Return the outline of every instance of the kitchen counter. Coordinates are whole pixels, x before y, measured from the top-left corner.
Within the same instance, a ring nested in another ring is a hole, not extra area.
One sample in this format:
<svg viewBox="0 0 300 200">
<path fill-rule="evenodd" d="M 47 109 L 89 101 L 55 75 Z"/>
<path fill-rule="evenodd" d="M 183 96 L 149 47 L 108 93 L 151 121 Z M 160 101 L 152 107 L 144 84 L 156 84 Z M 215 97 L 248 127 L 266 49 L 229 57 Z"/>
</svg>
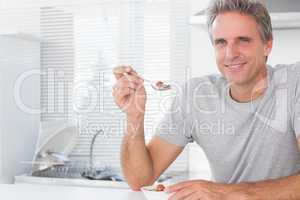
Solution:
<svg viewBox="0 0 300 200">
<path fill-rule="evenodd" d="M 129 187 L 126 182 L 107 181 L 82 179 L 62 178 L 40 177 L 36 177 L 24 174 L 25 175 L 16 176 L 15 179 L 15 184 L 30 184 L 45 185 L 66 186 L 85 187 L 104 188 L 125 189 L 129 189 Z M 164 180 L 163 183 L 167 184 L 171 184 L 190 179 L 201 179 L 210 180 L 210 172 L 208 171 L 199 171 L 197 172 L 193 172 L 177 174 L 175 172 L 172 176 L 170 173 L 171 177 L 172 178 Z"/>
<path fill-rule="evenodd" d="M 6 200 L 36 200 L 40 199 L 45 200 L 81 200 L 85 199 L 92 200 L 106 200 L 110 199 L 115 200 L 147 200 L 142 192 L 135 192 L 129 189 L 127 183 L 117 183 L 109 181 L 93 181 L 81 179 L 68 179 L 50 178 L 23 176 L 17 176 L 16 179 L 16 184 L 10 185 L 4 184 L 0 184 L 0 198 Z M 187 177 L 181 180 L 171 180 L 170 183 L 184 180 L 189 179 L 209 179 L 210 173 L 203 171 L 203 173 L 189 173 L 189 177 Z M 168 184 L 168 180 L 164 183 Z"/>
<path fill-rule="evenodd" d="M 41 185 L 19 184 L 0 184 L 0 193 L 1 199 L 10 200 L 81 200 L 85 199 L 92 200 L 104 200 L 108 199 L 119 200 L 146 200 L 142 192 L 135 192 L 131 190 L 127 189 L 103 188 L 97 188 L 75 187 L 65 186 Z"/>
</svg>

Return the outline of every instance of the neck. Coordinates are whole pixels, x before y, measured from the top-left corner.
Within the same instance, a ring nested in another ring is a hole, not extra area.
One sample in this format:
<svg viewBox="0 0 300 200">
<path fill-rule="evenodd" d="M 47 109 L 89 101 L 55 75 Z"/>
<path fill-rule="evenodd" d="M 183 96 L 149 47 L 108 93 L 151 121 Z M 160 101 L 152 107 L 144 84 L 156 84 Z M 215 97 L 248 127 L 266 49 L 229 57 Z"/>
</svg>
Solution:
<svg viewBox="0 0 300 200">
<path fill-rule="evenodd" d="M 257 79 L 258 80 L 252 81 L 248 82 L 250 83 L 242 84 L 232 84 L 230 87 L 230 94 L 231 96 L 235 101 L 243 103 L 252 101 L 258 98 L 263 95 L 267 87 L 267 70 L 265 69 Z"/>
</svg>

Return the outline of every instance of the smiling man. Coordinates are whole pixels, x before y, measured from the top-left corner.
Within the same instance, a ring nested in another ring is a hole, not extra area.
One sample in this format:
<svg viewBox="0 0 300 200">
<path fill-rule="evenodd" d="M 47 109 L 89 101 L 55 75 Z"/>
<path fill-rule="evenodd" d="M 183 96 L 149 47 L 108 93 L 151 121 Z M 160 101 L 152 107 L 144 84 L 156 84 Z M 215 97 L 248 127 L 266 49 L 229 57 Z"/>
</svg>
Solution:
<svg viewBox="0 0 300 200">
<path fill-rule="evenodd" d="M 300 134 L 300 63 L 289 65 L 282 64 L 272 67 L 266 64 L 267 60 L 272 48 L 273 40 L 272 29 L 270 17 L 264 5 L 258 1 L 252 0 L 213 0 L 208 9 L 208 29 L 215 52 L 217 66 L 222 75 L 212 75 L 191 79 L 183 86 L 175 98 L 169 112 L 164 117 L 158 127 L 156 136 L 146 146 L 144 138 L 144 120 L 146 97 L 143 81 L 131 67 L 127 66 L 116 67 L 114 71 L 117 81 L 113 93 L 116 102 L 127 115 L 127 130 L 123 139 L 122 150 L 122 166 L 125 177 L 130 186 L 135 190 L 139 190 L 142 186 L 152 184 L 176 158 L 187 144 L 194 141 L 202 148 L 206 155 L 210 165 L 212 174 L 212 181 L 196 180 L 179 183 L 168 187 L 167 191 L 174 194 L 169 199 L 198 200 L 233 200 L 260 199 L 267 200 L 300 199 L 300 152 L 299 148 Z"/>
</svg>

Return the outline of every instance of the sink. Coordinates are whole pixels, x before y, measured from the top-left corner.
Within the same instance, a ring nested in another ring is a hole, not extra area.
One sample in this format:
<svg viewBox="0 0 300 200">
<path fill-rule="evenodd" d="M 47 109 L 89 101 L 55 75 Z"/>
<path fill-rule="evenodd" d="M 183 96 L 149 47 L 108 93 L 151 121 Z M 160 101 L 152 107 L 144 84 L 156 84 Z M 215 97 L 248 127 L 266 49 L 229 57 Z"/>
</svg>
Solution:
<svg viewBox="0 0 300 200">
<path fill-rule="evenodd" d="M 59 178 L 79 179 L 100 180 L 104 180 L 117 181 L 119 182 L 124 180 L 119 171 L 115 169 L 108 167 L 100 167 L 96 168 L 84 167 L 88 165 L 77 164 L 70 164 L 59 166 L 54 166 L 50 168 L 44 170 L 32 172 L 32 176 L 37 177 Z"/>
</svg>

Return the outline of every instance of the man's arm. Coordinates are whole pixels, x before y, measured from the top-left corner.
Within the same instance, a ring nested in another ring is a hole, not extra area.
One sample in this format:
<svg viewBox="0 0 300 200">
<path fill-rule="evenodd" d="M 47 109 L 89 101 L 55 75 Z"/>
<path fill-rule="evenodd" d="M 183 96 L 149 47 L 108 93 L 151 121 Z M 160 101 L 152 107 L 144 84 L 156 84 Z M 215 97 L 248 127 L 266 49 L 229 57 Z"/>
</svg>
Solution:
<svg viewBox="0 0 300 200">
<path fill-rule="evenodd" d="M 179 155 L 183 149 L 182 147 L 168 143 L 157 137 L 153 138 L 150 143 L 146 147 L 144 136 L 144 117 L 146 101 L 146 92 L 144 87 L 142 78 L 129 66 L 121 66 L 115 68 L 113 72 L 117 80 L 116 84 L 113 87 L 113 94 L 116 104 L 126 113 L 127 119 L 127 126 L 125 134 L 122 141 L 121 152 L 121 162 L 123 173 L 127 182 L 132 189 L 138 190 L 143 186 L 152 184 L 160 175 L 175 159 Z"/>
<path fill-rule="evenodd" d="M 195 180 L 182 182 L 171 186 L 167 187 L 166 192 L 173 193 L 169 199 L 170 200 L 179 200 L 196 199 L 219 200 L 300 200 L 300 174 L 295 175 L 279 179 L 264 181 L 247 183 L 231 184 L 215 183 L 210 181 L 200 180 Z"/>
<path fill-rule="evenodd" d="M 129 126 L 127 129 L 127 133 L 123 139 L 121 153 L 121 162 L 124 176 L 127 182 L 133 190 L 140 190 L 141 187 L 147 185 L 151 185 L 162 173 L 177 157 L 182 151 L 183 147 L 171 144 L 158 137 L 154 137 L 146 147 L 145 142 L 143 131 L 143 125 L 141 124 L 140 128 L 134 130 Z M 138 130 L 138 135 L 134 132 Z"/>
<path fill-rule="evenodd" d="M 298 174 L 287 177 L 274 180 L 270 180 L 258 182 L 251 183 L 242 190 L 241 191 L 245 194 L 249 195 L 249 197 L 257 197 L 253 199 L 274 200 L 299 200 L 300 198 L 300 173 L 298 173 Z"/>
</svg>

